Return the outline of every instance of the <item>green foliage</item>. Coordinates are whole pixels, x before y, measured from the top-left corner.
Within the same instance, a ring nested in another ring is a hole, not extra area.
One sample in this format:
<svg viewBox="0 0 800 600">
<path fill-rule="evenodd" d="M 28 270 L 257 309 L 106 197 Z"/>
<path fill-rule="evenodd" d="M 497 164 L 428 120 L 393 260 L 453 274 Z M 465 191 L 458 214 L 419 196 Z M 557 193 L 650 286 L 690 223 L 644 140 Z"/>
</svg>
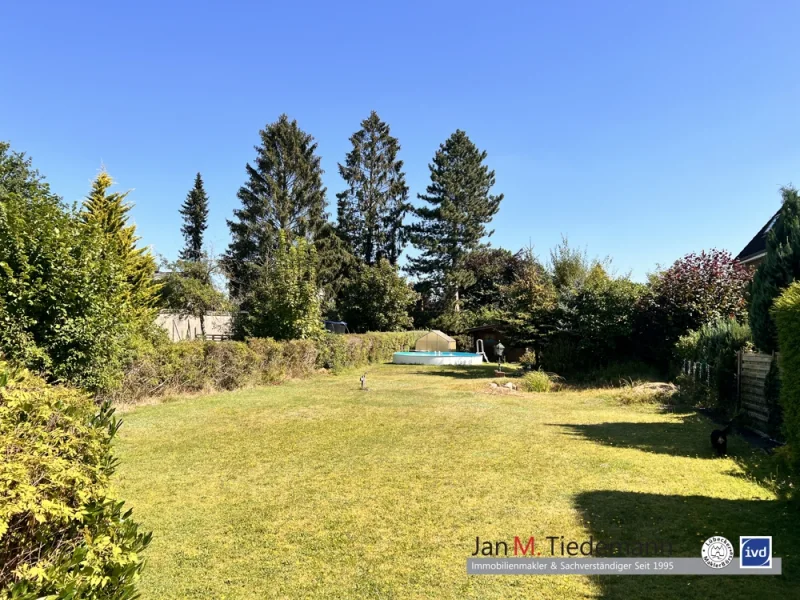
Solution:
<svg viewBox="0 0 800 600">
<path fill-rule="evenodd" d="M 473 283 L 473 276 L 463 263 L 466 256 L 479 247 L 482 239 L 493 234 L 485 228 L 497 211 L 504 195 L 493 195 L 489 192 L 495 183 L 495 174 L 484 163 L 487 153 L 478 149 L 463 131 L 457 130 L 438 149 L 429 167 L 431 179 L 425 193 L 418 196 L 427 204 L 415 210 L 419 221 L 411 226 L 411 241 L 421 251 L 420 255 L 409 259 L 409 272 L 428 283 L 432 295 L 459 310 L 459 292 Z"/>
<path fill-rule="evenodd" d="M 182 260 L 165 264 L 168 274 L 163 280 L 159 293 L 159 306 L 182 315 L 188 315 L 200 318 L 201 332 L 205 336 L 205 315 L 214 311 L 230 310 L 230 303 L 224 294 L 214 286 L 213 277 L 217 270 L 215 261 L 207 257 L 204 252 L 195 260 Z"/>
<path fill-rule="evenodd" d="M 252 338 L 244 342 L 205 342 L 197 340 L 172 343 L 164 336 L 142 345 L 135 359 L 128 366 L 122 385 L 108 397 L 116 402 L 131 403 L 145 398 L 172 394 L 205 392 L 217 389 L 235 389 L 252 385 L 281 382 L 287 379 L 310 377 L 318 368 L 326 368 L 336 372 L 349 368 L 390 361 L 394 352 L 408 350 L 423 333 L 419 331 L 339 335 L 325 333 L 314 339 L 279 341 L 269 338 Z"/>
<path fill-rule="evenodd" d="M 120 250 L 135 237 L 118 210 L 103 209 L 123 203 L 118 197 L 111 203 L 96 184 L 92 194 L 93 212 L 80 216 L 62 204 L 23 155 L 11 151 L 7 144 L 0 144 L 0 351 L 33 369 L 90 390 L 110 389 L 119 382 L 126 359 L 134 340 L 153 319 L 148 300 L 135 290 L 135 276 L 145 271 L 131 271 L 131 265 Z M 115 228 L 118 235 L 110 236 L 107 231 Z"/>
<path fill-rule="evenodd" d="M 780 400 L 783 418 L 783 433 L 795 459 L 795 466 L 800 465 L 800 428 L 800 282 L 794 282 L 775 301 L 773 313 L 777 327 L 780 353 L 781 382 L 780 389 Z"/>
<path fill-rule="evenodd" d="M 120 424 L 107 403 L 98 408 L 88 396 L 69 388 L 48 386 L 39 378 L 17 371 L 10 377 L 8 364 L 0 362 L 0 451 L 4 459 L 0 464 L 0 568 L 0 597 L 31 600 L 43 598 L 83 598 L 132 599 L 143 563 L 141 553 L 150 542 L 150 534 L 140 533 L 128 510 L 109 492 L 116 462 L 111 455 L 111 442 Z"/>
<path fill-rule="evenodd" d="M 652 278 L 650 293 L 644 294 L 639 301 L 637 335 L 641 354 L 660 364 L 666 364 L 671 358 L 674 346 L 681 336 L 719 319 L 733 318 L 744 322 L 747 312 L 747 289 L 752 273 L 725 251 L 712 250 L 698 254 L 689 254 L 676 261 L 672 266 Z"/>
<path fill-rule="evenodd" d="M 377 331 L 399 331 L 408 329 L 414 324 L 408 312 L 417 299 L 417 294 L 399 273 L 397 267 L 392 265 L 385 259 L 381 259 L 373 266 L 362 264 L 357 267 L 340 293 L 337 303 L 340 318 L 348 323 L 349 330 L 356 332 Z"/>
<path fill-rule="evenodd" d="M 474 282 L 464 290 L 461 296 L 464 310 L 478 312 L 484 309 L 501 309 L 503 302 L 503 291 L 505 287 L 514 283 L 520 267 L 520 259 L 510 251 L 502 248 L 479 248 L 469 253 L 464 259 L 463 264 L 464 269 L 472 273 Z"/>
<path fill-rule="evenodd" d="M 411 206 L 408 202 L 408 189 L 403 171 L 403 162 L 396 159 L 400 147 L 397 139 L 390 135 L 390 127 L 378 117 L 376 112 L 372 111 L 369 117 L 361 122 L 361 129 L 349 138 L 353 149 L 346 155 L 345 165 L 339 164 L 339 172 L 349 189 L 337 194 L 338 204 L 338 231 L 349 246 L 353 255 L 368 265 L 373 265 L 384 259 L 394 266 L 405 245 L 407 234 L 403 221 Z"/>
<path fill-rule="evenodd" d="M 536 364 L 536 352 L 530 349 L 526 349 L 526 350 L 520 358 L 519 363 L 524 367 L 528 369 L 532 369 Z"/>
<path fill-rule="evenodd" d="M 302 237 L 314 240 L 325 226 L 325 189 L 322 183 L 322 170 L 314 138 L 300 129 L 296 121 L 291 121 L 285 114 L 259 132 L 262 143 L 256 147 L 257 156 L 253 165 L 246 164 L 248 179 L 237 194 L 242 206 L 233 212 L 235 219 L 228 221 L 232 240 L 222 263 L 229 276 L 230 291 L 234 298 L 244 297 L 261 278 L 263 266 L 271 261 L 279 245 L 279 233 L 283 233 L 289 241 Z"/>
<path fill-rule="evenodd" d="M 800 195 L 793 187 L 782 188 L 783 203 L 776 220 L 767 237 L 766 256 L 754 275 L 750 291 L 751 295 L 749 314 L 755 344 L 762 352 L 772 352 L 778 349 L 778 338 L 775 324 L 771 315 L 771 311 L 776 298 L 794 281 L 800 279 Z"/>
<path fill-rule="evenodd" d="M 185 242 L 184 248 L 180 251 L 180 259 L 188 261 L 200 261 L 203 257 L 203 234 L 207 227 L 208 209 L 208 199 L 200 173 L 197 173 L 193 189 L 188 194 L 179 211 L 183 218 L 184 223 L 181 229 Z"/>
<path fill-rule="evenodd" d="M 543 371 L 539 370 L 537 371 L 532 371 L 525 374 L 522 379 L 522 386 L 525 391 L 532 392 L 548 392 L 552 390 L 553 386 L 553 381 L 551 375 Z"/>
<path fill-rule="evenodd" d="M 80 217 L 88 227 L 97 230 L 105 239 L 104 247 L 108 253 L 115 253 L 123 263 L 129 287 L 130 300 L 129 307 L 135 317 L 143 324 L 151 323 L 155 315 L 152 309 L 156 302 L 158 286 L 154 279 L 156 263 L 148 248 L 138 248 L 137 243 L 140 238 L 136 235 L 136 226 L 128 223 L 129 212 L 133 205 L 124 203 L 128 193 L 107 192 L 114 182 L 107 172 L 102 171 L 93 182 L 91 191 L 84 202 Z"/>
<path fill-rule="evenodd" d="M 681 337 L 676 345 L 676 354 L 682 359 L 707 363 L 711 367 L 712 387 L 708 400 L 714 407 L 729 414 L 736 410 L 736 355 L 739 351 L 752 348 L 752 335 L 748 325 L 740 323 L 731 317 L 727 319 L 719 319 Z"/>
<path fill-rule="evenodd" d="M 538 259 L 531 248 L 527 248 L 516 255 L 513 281 L 508 285 L 500 287 L 504 297 L 502 317 L 499 318 L 507 327 L 507 333 L 517 346 L 525 346 L 542 347 L 547 337 L 555 327 L 554 312 L 557 306 L 557 292 L 550 275 Z"/>
<path fill-rule="evenodd" d="M 299 238 L 295 243 L 288 241 L 287 236 L 281 231 L 273 260 L 262 268 L 261 274 L 242 303 L 242 311 L 238 314 L 235 325 L 238 337 L 272 337 L 279 340 L 308 338 L 320 335 L 322 330 L 320 299 L 316 283 L 316 249 L 303 238 Z"/>
<path fill-rule="evenodd" d="M 569 292 L 562 294 L 559 314 L 559 330 L 562 335 L 569 335 L 574 341 L 577 353 L 573 358 L 573 368 L 601 365 L 623 357 L 631 356 L 637 302 L 644 292 L 644 286 L 624 278 L 613 279 L 593 268 L 588 274 L 582 288 L 576 291 L 571 287 Z"/>
<path fill-rule="evenodd" d="M 563 236 L 560 244 L 550 251 L 550 267 L 554 286 L 560 292 L 580 289 L 584 284 L 591 270 L 598 266 L 602 269 L 601 265 L 596 262 L 592 263 L 589 259 L 586 250 L 580 250 L 570 246 L 567 236 Z"/>
</svg>

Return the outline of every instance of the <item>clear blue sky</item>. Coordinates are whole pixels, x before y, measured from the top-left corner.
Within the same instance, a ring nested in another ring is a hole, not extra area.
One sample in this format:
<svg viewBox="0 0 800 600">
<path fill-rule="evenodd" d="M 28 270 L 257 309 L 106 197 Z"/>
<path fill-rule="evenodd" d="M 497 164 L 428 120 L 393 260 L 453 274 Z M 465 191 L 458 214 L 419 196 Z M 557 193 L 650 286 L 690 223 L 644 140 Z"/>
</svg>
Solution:
<svg viewBox="0 0 800 600">
<path fill-rule="evenodd" d="M 715 247 L 738 252 L 779 206 L 778 187 L 794 181 L 799 184 L 800 152 L 800 48 L 796 34 L 800 5 L 795 2 L 550 2 L 364 2 L 30 2 L 4 2 L 0 31 L 5 53 L 0 64 L 0 138 L 31 155 L 56 192 L 69 201 L 81 200 L 102 163 L 131 196 L 139 233 L 158 253 L 174 258 L 182 243 L 178 210 L 198 170 L 202 172 L 211 200 L 209 240 L 219 253 L 228 245 L 227 225 L 261 128 L 285 111 L 318 140 L 332 212 L 342 184 L 337 169 L 361 120 L 375 108 L 399 139 L 412 193 L 423 192 L 433 151 L 458 127 L 486 151 L 505 199 L 494 222 L 493 244 L 516 250 L 530 241 L 542 257 L 563 233 L 594 255 L 611 255 L 618 270 L 640 279 L 658 263 L 668 264 L 684 253 Z"/>
</svg>

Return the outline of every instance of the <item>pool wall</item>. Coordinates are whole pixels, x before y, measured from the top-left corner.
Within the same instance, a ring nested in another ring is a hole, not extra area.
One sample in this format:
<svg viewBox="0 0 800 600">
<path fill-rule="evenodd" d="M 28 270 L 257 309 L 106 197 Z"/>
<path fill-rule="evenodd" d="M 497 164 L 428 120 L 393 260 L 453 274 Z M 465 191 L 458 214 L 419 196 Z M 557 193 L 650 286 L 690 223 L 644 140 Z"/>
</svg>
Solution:
<svg viewBox="0 0 800 600">
<path fill-rule="evenodd" d="M 443 352 L 439 353 L 427 352 L 396 352 L 393 356 L 393 360 L 394 364 L 435 365 L 480 365 L 483 359 L 482 355 L 462 352 Z"/>
</svg>

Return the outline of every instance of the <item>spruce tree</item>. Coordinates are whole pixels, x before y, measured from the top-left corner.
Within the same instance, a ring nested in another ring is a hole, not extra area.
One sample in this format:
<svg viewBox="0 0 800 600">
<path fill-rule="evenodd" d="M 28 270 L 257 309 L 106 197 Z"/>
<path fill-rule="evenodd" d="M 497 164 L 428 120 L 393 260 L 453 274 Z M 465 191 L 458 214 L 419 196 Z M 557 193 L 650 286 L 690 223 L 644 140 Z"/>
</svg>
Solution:
<svg viewBox="0 0 800 600">
<path fill-rule="evenodd" d="M 376 112 L 372 111 L 369 117 L 361 122 L 361 129 L 349 138 L 353 148 L 346 156 L 345 164 L 339 164 L 339 172 L 349 188 L 338 194 L 338 230 L 342 238 L 348 243 L 352 254 L 368 265 L 374 265 L 383 257 L 394 266 L 406 242 L 404 219 L 411 206 L 408 202 L 408 190 L 402 168 L 404 163 L 396 158 L 400 147 L 397 139 L 390 135 L 390 126 L 381 120 Z"/>
<path fill-rule="evenodd" d="M 260 131 L 261 144 L 255 147 L 257 154 L 254 163 L 246 166 L 248 179 L 238 192 L 241 208 L 234 211 L 234 220 L 228 220 L 232 240 L 222 262 L 230 278 L 231 295 L 241 297 L 245 295 L 258 275 L 259 268 L 270 260 L 277 247 L 280 232 L 284 232 L 288 241 L 301 237 L 314 240 L 326 224 L 325 203 L 326 190 L 322 183 L 322 171 L 314 138 L 299 128 L 296 121 L 284 115 Z"/>
<path fill-rule="evenodd" d="M 194 186 L 188 194 L 179 212 L 183 216 L 184 224 L 181 229 L 185 242 L 185 246 L 180 252 L 180 260 L 199 262 L 203 256 L 203 234 L 207 227 L 208 209 L 208 199 L 200 173 L 196 174 Z"/>
<path fill-rule="evenodd" d="M 783 203 L 776 221 L 768 235 L 766 248 L 767 254 L 764 261 L 757 270 L 752 281 L 749 317 L 755 345 L 764 353 L 778 350 L 777 332 L 771 313 L 776 298 L 794 281 L 800 279 L 800 195 L 793 187 L 782 188 Z"/>
<path fill-rule="evenodd" d="M 151 309 L 155 305 L 158 286 L 154 279 L 156 268 L 155 260 L 147 247 L 140 248 L 136 246 L 140 238 L 136 234 L 136 225 L 128 224 L 129 214 L 132 205 L 125 202 L 128 193 L 107 192 L 114 182 L 110 175 L 104 169 L 94 181 L 90 192 L 84 202 L 80 219 L 88 226 L 95 227 L 104 234 L 108 242 L 108 248 L 119 256 L 124 261 L 127 280 L 130 286 L 131 303 L 141 314 L 143 320 L 147 321 L 151 315 Z"/>
<path fill-rule="evenodd" d="M 482 238 L 491 236 L 492 231 L 487 231 L 486 226 L 497 212 L 503 195 L 493 195 L 489 192 L 495 183 L 495 173 L 484 164 L 487 153 L 478 149 L 463 131 L 457 130 L 439 147 L 429 168 L 431 180 L 425 193 L 417 196 L 428 204 L 415 209 L 415 214 L 420 220 L 411 227 L 411 241 L 421 252 L 420 256 L 410 258 L 408 270 L 411 275 L 416 276 L 449 308 L 460 311 L 459 292 L 473 283 L 473 278 L 467 269 L 463 269 L 463 260 L 471 252 L 480 247 Z"/>
</svg>

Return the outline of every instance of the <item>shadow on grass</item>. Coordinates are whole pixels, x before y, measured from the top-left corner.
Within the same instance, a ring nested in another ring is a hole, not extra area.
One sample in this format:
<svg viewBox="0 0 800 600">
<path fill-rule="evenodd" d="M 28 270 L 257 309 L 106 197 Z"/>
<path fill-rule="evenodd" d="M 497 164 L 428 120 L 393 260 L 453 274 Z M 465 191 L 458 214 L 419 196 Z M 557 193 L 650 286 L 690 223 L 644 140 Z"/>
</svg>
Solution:
<svg viewBox="0 0 800 600">
<path fill-rule="evenodd" d="M 566 424 L 556 425 L 571 435 L 612 447 L 632 448 L 647 452 L 703 459 L 716 459 L 717 455 L 710 445 L 710 432 L 720 426 L 699 414 L 683 416 L 681 421 L 649 423 L 631 422 L 611 422 L 596 424 Z M 796 488 L 795 478 L 780 458 L 767 452 L 763 447 L 751 445 L 747 438 L 732 433 L 728 438 L 728 456 L 741 468 L 742 472 L 730 471 L 729 475 L 756 481 L 783 499 L 789 499 Z"/>
<path fill-rule="evenodd" d="M 563 428 L 568 434 L 613 447 L 633 448 L 648 452 L 688 457 L 711 458 L 715 457 L 710 444 L 709 434 L 715 428 L 712 423 L 696 415 L 684 417 L 683 421 L 666 423 L 662 422 L 649 423 L 631 422 L 611 422 L 595 424 L 561 424 L 556 426 Z"/>
<path fill-rule="evenodd" d="M 784 501 L 750 500 L 726 500 L 700 496 L 681 496 L 612 491 L 596 491 L 579 494 L 575 499 L 575 506 L 581 513 L 594 540 L 627 542 L 658 541 L 671 544 L 673 556 L 699 557 L 703 542 L 711 536 L 723 535 L 734 545 L 738 561 L 739 535 L 771 535 L 773 539 L 773 554 L 783 558 L 783 575 L 758 577 L 682 576 L 597 576 L 592 578 L 600 585 L 602 598 L 723 598 L 727 600 L 742 598 L 797 598 L 800 584 L 800 517 L 796 506 Z"/>
</svg>

